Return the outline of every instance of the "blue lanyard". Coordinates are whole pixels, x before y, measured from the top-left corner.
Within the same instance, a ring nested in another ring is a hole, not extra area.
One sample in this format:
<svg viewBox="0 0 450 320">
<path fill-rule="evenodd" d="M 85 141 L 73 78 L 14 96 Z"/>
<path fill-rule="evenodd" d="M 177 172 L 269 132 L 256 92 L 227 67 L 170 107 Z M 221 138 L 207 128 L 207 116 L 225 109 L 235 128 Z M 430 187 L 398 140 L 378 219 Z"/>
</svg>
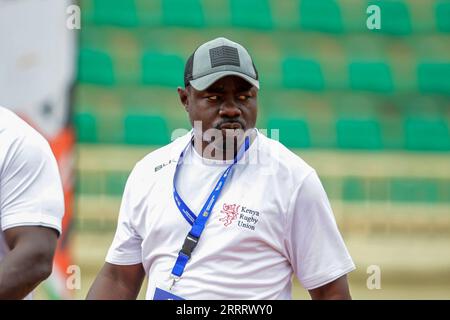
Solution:
<svg viewBox="0 0 450 320">
<path fill-rule="evenodd" d="M 233 167 L 242 157 L 249 147 L 249 137 L 246 137 L 244 144 L 240 149 L 231 165 L 225 170 L 212 191 L 200 212 L 198 216 L 196 216 L 185 203 L 179 195 L 176 189 L 176 179 L 186 151 L 193 140 L 190 140 L 188 144 L 181 153 L 176 167 L 173 182 L 173 193 L 176 205 L 183 216 L 192 226 L 185 240 L 181 250 L 179 252 L 178 257 L 172 270 L 172 278 L 174 279 L 174 283 L 180 278 L 184 271 L 185 267 L 191 256 L 205 227 L 206 223 L 223 188 Z"/>
</svg>

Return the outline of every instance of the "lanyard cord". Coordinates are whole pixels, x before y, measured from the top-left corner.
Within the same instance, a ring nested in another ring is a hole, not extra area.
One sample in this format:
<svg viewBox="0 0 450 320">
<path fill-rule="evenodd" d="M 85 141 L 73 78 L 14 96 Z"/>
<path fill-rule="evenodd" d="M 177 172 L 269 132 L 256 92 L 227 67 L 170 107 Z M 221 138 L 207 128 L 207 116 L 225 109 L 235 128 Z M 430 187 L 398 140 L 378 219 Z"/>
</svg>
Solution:
<svg viewBox="0 0 450 320">
<path fill-rule="evenodd" d="M 182 248 L 179 253 L 171 274 L 173 281 L 172 286 L 180 278 L 184 271 L 186 265 L 190 258 L 192 253 L 195 248 L 204 229 L 207 221 L 222 190 L 234 165 L 241 159 L 250 146 L 248 135 L 231 165 L 224 171 L 197 217 L 188 206 L 187 206 L 178 193 L 175 186 L 176 179 L 186 151 L 192 141 L 191 139 L 189 143 L 181 153 L 175 171 L 173 182 L 173 194 L 176 205 L 183 216 L 192 226 L 192 227 L 186 237 Z"/>
</svg>

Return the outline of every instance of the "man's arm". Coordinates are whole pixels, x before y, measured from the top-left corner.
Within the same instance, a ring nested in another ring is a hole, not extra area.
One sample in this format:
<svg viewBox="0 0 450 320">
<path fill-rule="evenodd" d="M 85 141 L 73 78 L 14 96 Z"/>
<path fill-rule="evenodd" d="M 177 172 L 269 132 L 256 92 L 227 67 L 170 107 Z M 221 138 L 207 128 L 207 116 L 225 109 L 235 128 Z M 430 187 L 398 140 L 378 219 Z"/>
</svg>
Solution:
<svg viewBox="0 0 450 320">
<path fill-rule="evenodd" d="M 49 276 L 52 272 L 53 258 L 57 242 L 57 231 L 51 228 L 36 226 L 21 226 L 8 229 L 4 231 L 4 236 L 7 244 L 10 250 L 0 262 L 0 299 L 22 299 L 28 295 L 35 287 Z"/>
<path fill-rule="evenodd" d="M 137 298 L 145 276 L 145 272 L 141 263 L 132 265 L 114 265 L 106 262 L 91 287 L 89 291 L 86 299 L 91 300 L 133 300 Z"/>
<path fill-rule="evenodd" d="M 346 275 L 345 275 L 325 285 L 315 289 L 309 290 L 309 294 L 313 300 L 351 300 L 351 296 L 350 294 Z"/>
</svg>

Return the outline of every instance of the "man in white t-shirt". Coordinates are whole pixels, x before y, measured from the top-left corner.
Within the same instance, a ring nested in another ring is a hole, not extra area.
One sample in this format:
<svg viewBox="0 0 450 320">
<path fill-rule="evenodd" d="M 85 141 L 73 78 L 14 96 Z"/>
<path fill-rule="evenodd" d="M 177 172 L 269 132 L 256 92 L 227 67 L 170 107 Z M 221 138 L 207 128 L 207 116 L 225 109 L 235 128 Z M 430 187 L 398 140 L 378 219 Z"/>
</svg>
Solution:
<svg viewBox="0 0 450 320">
<path fill-rule="evenodd" d="M 255 129 L 259 84 L 257 71 L 247 50 L 240 45 L 225 38 L 218 38 L 199 46 L 187 61 L 185 71 L 185 88 L 178 88 L 180 99 L 189 116 L 193 130 L 169 144 L 149 154 L 135 166 L 126 184 L 115 236 L 106 258 L 106 262 L 88 293 L 88 299 L 135 299 L 146 274 L 148 278 L 147 299 L 291 299 L 292 276 L 295 274 L 314 299 L 350 299 L 346 275 L 355 268 L 339 232 L 326 194 L 314 169 L 278 142 L 268 138 Z"/>
<path fill-rule="evenodd" d="M 56 161 L 46 140 L 35 130 L 12 112 L 0 106 L 0 221 L 1 225 L 0 234 L 0 299 L 16 299 L 31 298 L 31 291 L 51 274 L 54 254 L 58 236 L 61 232 L 61 222 L 64 212 L 64 205 L 62 187 Z"/>
</svg>

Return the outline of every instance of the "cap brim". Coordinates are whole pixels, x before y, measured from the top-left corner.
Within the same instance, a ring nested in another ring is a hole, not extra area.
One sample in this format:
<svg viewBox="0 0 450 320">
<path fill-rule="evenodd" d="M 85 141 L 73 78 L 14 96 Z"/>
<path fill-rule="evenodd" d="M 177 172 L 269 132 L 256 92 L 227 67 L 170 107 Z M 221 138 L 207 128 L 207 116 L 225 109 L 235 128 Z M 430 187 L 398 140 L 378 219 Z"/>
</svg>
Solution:
<svg viewBox="0 0 450 320">
<path fill-rule="evenodd" d="M 191 80 L 190 83 L 194 89 L 199 90 L 197 91 L 202 91 L 206 89 L 214 83 L 223 77 L 232 75 L 237 76 L 245 80 L 254 86 L 259 89 L 259 81 L 254 79 L 251 77 L 239 72 L 233 71 L 219 71 L 221 72 L 216 72 L 202 77 L 194 80 Z"/>
</svg>

